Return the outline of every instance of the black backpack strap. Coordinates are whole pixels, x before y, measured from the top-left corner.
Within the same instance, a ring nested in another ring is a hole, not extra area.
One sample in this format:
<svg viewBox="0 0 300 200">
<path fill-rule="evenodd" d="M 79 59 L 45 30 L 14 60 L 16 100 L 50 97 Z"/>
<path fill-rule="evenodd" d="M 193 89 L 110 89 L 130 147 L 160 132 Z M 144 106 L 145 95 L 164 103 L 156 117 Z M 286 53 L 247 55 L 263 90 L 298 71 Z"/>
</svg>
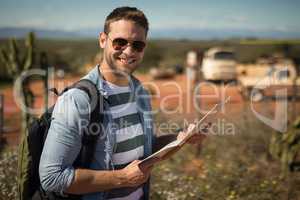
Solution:
<svg viewBox="0 0 300 200">
<path fill-rule="evenodd" d="M 97 141 L 99 135 L 103 133 L 103 129 L 102 125 L 103 119 L 103 97 L 100 93 L 95 84 L 91 81 L 87 79 L 82 79 L 77 82 L 67 89 L 76 88 L 84 91 L 88 94 L 90 101 L 90 106 L 91 110 L 90 117 L 90 121 L 88 126 L 85 130 L 83 134 L 82 141 L 82 147 L 79 155 L 74 164 L 74 166 L 80 167 L 87 168 L 89 167 L 93 159 Z"/>
</svg>

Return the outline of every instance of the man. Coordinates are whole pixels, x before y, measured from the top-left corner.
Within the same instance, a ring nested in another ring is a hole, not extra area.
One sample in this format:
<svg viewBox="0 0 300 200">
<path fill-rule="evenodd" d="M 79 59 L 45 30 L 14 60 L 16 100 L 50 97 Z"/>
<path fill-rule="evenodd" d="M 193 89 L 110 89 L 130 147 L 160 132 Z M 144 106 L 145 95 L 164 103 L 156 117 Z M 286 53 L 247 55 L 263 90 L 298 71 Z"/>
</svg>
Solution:
<svg viewBox="0 0 300 200">
<path fill-rule="evenodd" d="M 62 95 L 57 101 L 52 117 L 52 121 L 41 157 L 40 166 L 40 177 L 43 190 L 60 193 L 61 195 L 72 194 L 80 194 L 85 199 L 149 199 L 149 178 L 152 166 L 139 167 L 140 160 L 176 138 L 175 135 L 154 138 L 152 123 L 150 102 L 148 94 L 137 79 L 132 74 L 142 60 L 144 53 L 148 28 L 148 22 L 143 12 L 135 8 L 127 7 L 115 8 L 107 17 L 104 26 L 104 30 L 99 36 L 99 43 L 103 51 L 103 61 L 83 78 L 93 81 L 105 99 L 104 104 L 104 118 L 103 123 L 106 133 L 98 139 L 94 158 L 89 169 L 74 168 L 73 164 L 80 151 L 82 132 L 81 122 L 89 118 L 88 112 L 82 113 L 81 110 L 89 110 L 88 95 L 78 89 L 72 89 Z M 203 135 L 194 136 L 194 140 L 202 141 Z M 181 137 L 183 133 L 176 136 Z"/>
</svg>

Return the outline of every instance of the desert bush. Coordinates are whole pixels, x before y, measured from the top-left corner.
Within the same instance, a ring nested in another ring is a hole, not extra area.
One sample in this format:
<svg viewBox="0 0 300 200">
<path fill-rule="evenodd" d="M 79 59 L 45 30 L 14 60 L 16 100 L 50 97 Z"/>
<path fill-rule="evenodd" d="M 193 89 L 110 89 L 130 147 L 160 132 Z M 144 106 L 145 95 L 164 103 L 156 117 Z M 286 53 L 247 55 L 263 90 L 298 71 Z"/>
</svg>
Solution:
<svg viewBox="0 0 300 200">
<path fill-rule="evenodd" d="M 17 151 L 16 147 L 11 149 L 6 149 L 1 153 L 0 158 L 0 200 L 10 200 L 17 199 L 17 168 L 16 170 L 17 162 Z"/>
</svg>

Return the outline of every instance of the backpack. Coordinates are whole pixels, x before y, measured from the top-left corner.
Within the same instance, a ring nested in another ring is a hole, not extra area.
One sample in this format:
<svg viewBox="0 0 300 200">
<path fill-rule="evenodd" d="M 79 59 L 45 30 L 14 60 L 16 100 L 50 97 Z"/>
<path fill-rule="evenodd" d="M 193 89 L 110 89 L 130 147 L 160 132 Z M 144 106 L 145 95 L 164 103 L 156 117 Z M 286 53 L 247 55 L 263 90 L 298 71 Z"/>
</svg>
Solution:
<svg viewBox="0 0 300 200">
<path fill-rule="evenodd" d="M 23 200 L 32 199 L 34 195 L 34 199 L 62 199 L 56 194 L 43 191 L 41 187 L 39 175 L 39 164 L 41 155 L 51 122 L 51 118 L 54 107 L 54 105 L 45 111 L 39 119 L 34 119 L 27 131 L 23 136 L 21 140 L 19 152 L 18 189 L 19 199 Z M 82 137 L 82 147 L 78 156 L 72 166 L 88 168 L 92 160 L 94 154 L 97 138 L 101 133 L 102 129 L 96 134 L 89 134 L 88 130 L 94 126 L 89 126 L 94 123 L 103 123 L 103 99 L 94 83 L 87 79 L 83 79 L 66 88 L 59 94 L 56 89 L 51 89 L 56 95 L 60 96 L 65 92 L 72 88 L 77 88 L 87 93 L 89 97 L 90 108 L 93 108 L 90 114 L 90 121 L 88 126 Z M 76 196 L 76 198 L 68 198 L 71 199 L 80 199 L 79 195 L 69 195 L 72 196 Z"/>
</svg>

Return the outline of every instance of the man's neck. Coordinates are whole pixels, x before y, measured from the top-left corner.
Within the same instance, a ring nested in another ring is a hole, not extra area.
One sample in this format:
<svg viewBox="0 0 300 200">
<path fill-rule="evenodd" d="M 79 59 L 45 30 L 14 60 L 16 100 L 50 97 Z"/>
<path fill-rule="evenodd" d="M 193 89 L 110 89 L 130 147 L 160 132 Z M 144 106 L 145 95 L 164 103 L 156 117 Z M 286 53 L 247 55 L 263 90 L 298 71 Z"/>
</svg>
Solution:
<svg viewBox="0 0 300 200">
<path fill-rule="evenodd" d="M 128 77 L 125 77 L 117 74 L 112 71 L 112 70 L 107 64 L 103 63 L 100 65 L 99 66 L 99 70 L 104 79 L 109 82 L 119 86 L 127 86 L 129 85 L 129 81 Z"/>
</svg>

